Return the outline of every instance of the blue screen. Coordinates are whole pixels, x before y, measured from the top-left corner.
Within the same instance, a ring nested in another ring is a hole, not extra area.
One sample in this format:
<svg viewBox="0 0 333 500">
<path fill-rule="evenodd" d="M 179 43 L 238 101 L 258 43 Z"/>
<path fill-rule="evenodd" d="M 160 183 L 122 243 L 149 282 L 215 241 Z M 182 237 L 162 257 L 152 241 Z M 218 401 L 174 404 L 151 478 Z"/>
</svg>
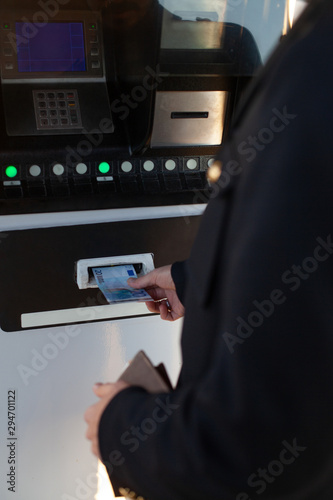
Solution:
<svg viewBox="0 0 333 500">
<path fill-rule="evenodd" d="M 18 72 L 81 72 L 86 71 L 83 24 L 79 22 L 54 22 L 48 23 L 43 27 L 38 27 L 30 23 L 16 22 Z"/>
</svg>

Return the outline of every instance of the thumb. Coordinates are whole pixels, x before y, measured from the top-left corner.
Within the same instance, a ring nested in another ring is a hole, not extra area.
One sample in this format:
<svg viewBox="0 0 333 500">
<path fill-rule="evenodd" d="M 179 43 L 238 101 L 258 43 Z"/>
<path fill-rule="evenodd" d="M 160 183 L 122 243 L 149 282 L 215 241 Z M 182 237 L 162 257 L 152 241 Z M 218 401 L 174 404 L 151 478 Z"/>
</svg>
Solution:
<svg viewBox="0 0 333 500">
<path fill-rule="evenodd" d="M 103 383 L 97 383 L 93 386 L 93 390 L 96 395 L 97 396 L 101 398 L 105 396 L 109 393 L 111 384 L 109 383 L 101 384 Z"/>
<path fill-rule="evenodd" d="M 133 288 L 148 288 L 156 285 L 155 271 L 152 271 L 138 278 L 131 278 L 127 280 L 128 285 L 132 287 Z"/>
</svg>

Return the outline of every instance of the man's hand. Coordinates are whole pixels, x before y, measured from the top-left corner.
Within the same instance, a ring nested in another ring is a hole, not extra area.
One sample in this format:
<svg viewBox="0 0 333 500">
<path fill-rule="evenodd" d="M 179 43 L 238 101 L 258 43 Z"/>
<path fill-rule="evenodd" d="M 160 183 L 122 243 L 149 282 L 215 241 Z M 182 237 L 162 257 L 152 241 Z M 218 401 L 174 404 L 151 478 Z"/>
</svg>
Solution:
<svg viewBox="0 0 333 500">
<path fill-rule="evenodd" d="M 98 434 L 99 425 L 102 414 L 109 403 L 120 391 L 130 386 L 122 381 L 117 381 L 116 383 L 96 384 L 93 388 L 94 393 L 101 399 L 98 402 L 88 408 L 84 414 L 84 418 L 88 425 L 88 428 L 86 432 L 86 436 L 92 443 L 91 447 L 94 455 L 101 459 L 99 447 Z"/>
<path fill-rule="evenodd" d="M 171 265 L 168 266 L 160 267 L 141 277 L 137 278 L 132 278 L 128 280 L 128 284 L 133 288 L 138 289 L 143 288 L 147 290 L 154 300 L 156 302 L 146 302 L 146 305 L 149 311 L 160 314 L 161 319 L 171 321 L 176 320 L 184 316 L 185 310 L 177 295 L 175 285 L 171 273 Z"/>
</svg>

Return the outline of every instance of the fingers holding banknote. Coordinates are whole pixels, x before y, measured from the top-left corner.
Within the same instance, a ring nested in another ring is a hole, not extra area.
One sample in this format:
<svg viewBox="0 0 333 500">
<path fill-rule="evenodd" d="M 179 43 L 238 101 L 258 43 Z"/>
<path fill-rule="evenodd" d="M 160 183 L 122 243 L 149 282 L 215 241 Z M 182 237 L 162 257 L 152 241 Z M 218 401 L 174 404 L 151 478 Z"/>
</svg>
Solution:
<svg viewBox="0 0 333 500">
<path fill-rule="evenodd" d="M 146 289 L 154 300 L 154 302 L 145 302 L 150 312 L 159 313 L 162 320 L 174 321 L 184 316 L 185 310 L 177 295 L 175 285 L 171 273 L 171 265 L 155 269 L 149 273 L 136 279 L 129 279 L 128 284 L 133 288 L 142 288 Z"/>
</svg>

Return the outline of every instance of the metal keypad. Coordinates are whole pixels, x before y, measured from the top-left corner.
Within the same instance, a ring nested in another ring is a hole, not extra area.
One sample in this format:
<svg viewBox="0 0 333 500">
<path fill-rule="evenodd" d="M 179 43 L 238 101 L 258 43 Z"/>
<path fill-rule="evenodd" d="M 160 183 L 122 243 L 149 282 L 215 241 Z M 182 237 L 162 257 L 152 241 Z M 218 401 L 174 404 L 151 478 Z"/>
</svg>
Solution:
<svg viewBox="0 0 333 500">
<path fill-rule="evenodd" d="M 82 123 L 79 103 L 78 94 L 76 90 L 67 89 L 63 90 L 33 90 L 33 96 L 37 130 L 53 130 L 76 129 L 82 128 Z"/>
</svg>

